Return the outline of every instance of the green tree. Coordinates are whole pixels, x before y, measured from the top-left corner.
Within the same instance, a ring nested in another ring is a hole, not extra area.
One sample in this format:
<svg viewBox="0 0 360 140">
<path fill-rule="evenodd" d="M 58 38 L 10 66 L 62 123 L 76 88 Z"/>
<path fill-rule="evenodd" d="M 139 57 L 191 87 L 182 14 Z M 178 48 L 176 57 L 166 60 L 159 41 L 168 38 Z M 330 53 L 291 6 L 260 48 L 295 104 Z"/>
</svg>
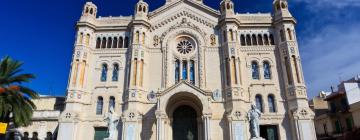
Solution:
<svg viewBox="0 0 360 140">
<path fill-rule="evenodd" d="M 38 98 L 38 94 L 33 90 L 29 88 L 22 85 L 23 83 L 27 83 L 36 77 L 32 74 L 21 74 L 20 72 L 22 71 L 21 67 L 23 63 L 19 61 L 11 59 L 10 57 L 6 56 L 0 62 L 0 122 L 6 123 L 13 122 L 15 127 L 25 126 L 30 125 L 33 112 L 36 108 L 35 104 L 30 100 Z"/>
</svg>

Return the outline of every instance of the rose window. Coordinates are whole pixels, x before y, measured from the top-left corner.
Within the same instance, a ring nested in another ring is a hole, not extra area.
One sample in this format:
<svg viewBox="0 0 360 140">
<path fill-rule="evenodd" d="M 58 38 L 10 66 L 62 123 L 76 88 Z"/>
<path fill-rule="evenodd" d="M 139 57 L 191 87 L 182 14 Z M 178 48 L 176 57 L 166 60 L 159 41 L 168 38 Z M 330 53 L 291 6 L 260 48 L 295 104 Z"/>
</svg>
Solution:
<svg viewBox="0 0 360 140">
<path fill-rule="evenodd" d="M 184 41 L 180 41 L 177 45 L 177 49 L 179 53 L 183 54 L 187 54 L 191 52 L 194 48 L 192 44 L 188 41 L 186 40 L 182 40 Z"/>
</svg>

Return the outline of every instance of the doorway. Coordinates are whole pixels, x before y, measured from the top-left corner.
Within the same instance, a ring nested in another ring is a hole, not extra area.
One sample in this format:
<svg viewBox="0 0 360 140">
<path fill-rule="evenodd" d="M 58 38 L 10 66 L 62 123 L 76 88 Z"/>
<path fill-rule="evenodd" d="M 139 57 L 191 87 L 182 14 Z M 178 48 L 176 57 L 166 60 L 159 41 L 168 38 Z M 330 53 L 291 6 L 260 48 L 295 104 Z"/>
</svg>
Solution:
<svg viewBox="0 0 360 140">
<path fill-rule="evenodd" d="M 173 140 L 198 140 L 198 133 L 197 114 L 195 110 L 192 107 L 184 105 L 185 106 L 179 106 L 178 109 L 177 107 L 173 113 L 173 121 L 172 125 L 173 133 Z"/>
<path fill-rule="evenodd" d="M 260 125 L 260 136 L 265 139 L 268 140 L 278 140 L 278 129 L 276 125 Z"/>
</svg>

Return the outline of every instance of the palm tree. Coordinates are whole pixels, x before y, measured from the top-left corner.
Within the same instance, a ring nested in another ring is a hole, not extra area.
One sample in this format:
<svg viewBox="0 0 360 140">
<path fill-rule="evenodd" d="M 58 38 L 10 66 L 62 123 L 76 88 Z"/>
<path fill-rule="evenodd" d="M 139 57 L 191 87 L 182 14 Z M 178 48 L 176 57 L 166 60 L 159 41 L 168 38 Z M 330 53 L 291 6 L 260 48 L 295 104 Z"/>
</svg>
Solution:
<svg viewBox="0 0 360 140">
<path fill-rule="evenodd" d="M 19 74 L 22 70 L 21 67 L 23 64 L 22 62 L 14 60 L 7 56 L 0 61 L 0 122 L 7 123 L 12 122 L 15 127 L 25 126 L 30 125 L 33 112 L 36 108 L 35 104 L 30 100 L 38 98 L 38 94 L 33 90 L 29 88 L 21 85 L 23 84 L 21 83 L 30 82 L 35 76 L 31 74 Z"/>
</svg>

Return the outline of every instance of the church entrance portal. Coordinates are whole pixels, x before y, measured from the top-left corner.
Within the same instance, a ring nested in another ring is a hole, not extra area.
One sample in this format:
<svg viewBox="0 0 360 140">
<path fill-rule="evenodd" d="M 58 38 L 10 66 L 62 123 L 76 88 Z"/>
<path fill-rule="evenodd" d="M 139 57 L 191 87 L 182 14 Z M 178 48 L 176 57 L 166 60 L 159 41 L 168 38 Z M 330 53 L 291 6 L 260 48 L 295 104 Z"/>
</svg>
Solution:
<svg viewBox="0 0 360 140">
<path fill-rule="evenodd" d="M 172 125 L 173 133 L 173 140 L 197 140 L 198 138 L 198 130 L 197 125 L 198 127 L 197 120 L 197 114 L 195 110 L 192 107 L 184 105 L 182 106 L 177 107 L 173 113 L 173 127 Z"/>
<path fill-rule="evenodd" d="M 276 125 L 260 125 L 260 135 L 261 137 L 266 139 L 267 140 L 278 140 L 278 130 Z"/>
</svg>

